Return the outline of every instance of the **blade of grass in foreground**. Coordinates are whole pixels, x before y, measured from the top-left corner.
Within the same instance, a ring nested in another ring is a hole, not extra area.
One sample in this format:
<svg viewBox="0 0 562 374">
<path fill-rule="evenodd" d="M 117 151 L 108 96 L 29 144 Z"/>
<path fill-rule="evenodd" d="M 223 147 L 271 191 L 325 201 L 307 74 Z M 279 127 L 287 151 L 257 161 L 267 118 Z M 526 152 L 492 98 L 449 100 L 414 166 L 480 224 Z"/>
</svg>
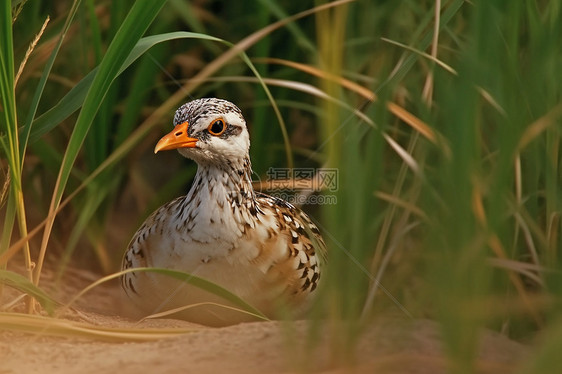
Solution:
<svg viewBox="0 0 562 374">
<path fill-rule="evenodd" d="M 36 141 L 42 136 L 50 131 L 71 115 L 82 106 L 97 73 L 100 67 L 94 69 L 88 74 L 77 84 L 54 106 L 35 120 L 33 126 L 30 137 L 30 141 Z M 223 40 L 203 34 L 188 32 L 173 32 L 165 34 L 149 36 L 140 39 L 123 63 L 113 78 L 116 78 L 134 62 L 151 48 L 157 44 L 168 41 L 184 38 L 190 38 L 207 40 L 225 43 Z"/>
<path fill-rule="evenodd" d="M 15 220 L 17 219 L 19 230 L 23 237 L 27 235 L 25 208 L 21 183 L 21 167 L 22 163 L 20 159 L 18 130 L 16 106 L 13 44 L 11 2 L 5 1 L 0 6 L 0 97 L 3 117 L 0 123 L 0 145 L 3 149 L 8 165 L 10 182 L 8 200 L 8 204 L 3 222 L 2 235 L 0 242 L 0 254 L 6 252 L 9 246 Z M 24 254 L 28 277 L 32 278 L 32 267 L 28 242 L 24 248 Z M 0 264 L 0 269 L 4 268 Z"/>
<path fill-rule="evenodd" d="M 269 319 L 264 314 L 254 307 L 246 302 L 238 296 L 218 285 L 205 279 L 180 271 L 162 268 L 141 267 L 121 271 L 102 278 L 91 284 L 81 291 L 68 302 L 67 307 L 71 306 L 75 302 L 86 293 L 103 283 L 117 278 L 127 273 L 136 272 L 148 272 L 160 274 L 171 277 L 199 288 L 222 298 L 239 308 L 241 313 L 246 313 L 265 320 Z"/>
<path fill-rule="evenodd" d="M 71 25 L 81 1 L 79 0 L 75 0 L 72 5 L 56 45 L 55 46 L 44 69 L 37 87 L 30 107 L 27 114 L 21 135 L 22 139 L 20 146 L 20 155 L 23 169 L 23 160 L 30 135 L 31 130 L 38 107 L 43 94 L 44 89 L 58 53 L 65 37 Z"/>
<path fill-rule="evenodd" d="M 150 2 L 135 2 L 133 6 L 109 47 L 100 65 L 99 69 L 85 98 L 82 110 L 80 113 L 68 144 L 52 198 L 49 213 L 50 218 L 46 224 L 36 269 L 33 277 L 34 283 L 38 284 L 55 215 L 50 213 L 57 211 L 75 160 L 92 122 L 113 80 L 133 48 L 164 5 L 167 0 L 155 0 Z"/>
<path fill-rule="evenodd" d="M 17 141 L 13 145 L 14 150 L 11 168 L 17 170 L 20 176 L 24 165 L 25 153 L 33 119 L 35 115 L 48 78 L 56 57 L 61 46 L 64 38 L 76 13 L 80 0 L 75 0 L 70 10 L 64 26 L 57 43 L 50 56 L 46 66 L 44 69 L 32 100 L 31 105 L 27 112 L 27 116 L 21 134 L 21 140 L 17 139 L 18 131 L 17 120 L 13 124 Z M 21 189 L 21 181 L 16 179 L 18 186 L 13 186 L 20 191 L 13 190 L 10 199 L 17 199 L 17 206 L 16 211 L 19 218 L 19 223 L 20 231 L 23 237 L 28 235 L 23 196 Z M 24 253 L 30 281 L 33 281 L 33 270 L 29 246 L 27 242 Z M 5 227 L 4 234 L 7 242 L 11 236 L 11 228 Z M 40 302 L 47 310 L 49 306 L 44 304 L 44 299 L 39 295 L 34 295 L 28 292 L 28 294 L 36 297 Z M 4 253 L 4 243 L 0 244 L 0 253 Z M 28 309 L 32 310 L 35 306 L 31 302 Z M 8 216 L 6 221 L 11 227 L 10 219 Z M 15 82 L 12 80 L 13 89 L 15 90 Z M 24 61 L 20 69 L 25 65 Z M 15 161 L 19 164 L 14 165 Z M 15 106 L 15 97 L 14 99 L 14 108 Z"/>
<path fill-rule="evenodd" d="M 54 311 L 54 306 L 58 304 L 55 300 L 48 295 L 45 291 L 34 285 L 31 281 L 19 274 L 6 270 L 0 270 L 0 283 L 9 286 L 35 298 L 47 312 L 51 316 Z"/>
<path fill-rule="evenodd" d="M 27 332 L 39 335 L 46 335 L 73 338 L 96 339 L 111 342 L 119 342 L 134 341 L 138 342 L 158 340 L 166 338 L 174 337 L 196 331 L 196 328 L 164 328 L 160 329 L 150 328 L 129 328 L 125 327 L 119 328 L 99 326 L 64 319 L 16 313 L 0 313 L 0 330 L 5 330 Z"/>
</svg>

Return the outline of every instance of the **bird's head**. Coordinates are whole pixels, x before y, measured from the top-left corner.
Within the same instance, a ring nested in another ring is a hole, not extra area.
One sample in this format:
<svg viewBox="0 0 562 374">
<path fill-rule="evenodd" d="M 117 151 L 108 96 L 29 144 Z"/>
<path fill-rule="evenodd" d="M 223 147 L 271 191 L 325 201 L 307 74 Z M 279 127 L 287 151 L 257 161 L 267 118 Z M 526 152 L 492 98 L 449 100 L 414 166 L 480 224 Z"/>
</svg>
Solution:
<svg viewBox="0 0 562 374">
<path fill-rule="evenodd" d="M 199 164 L 210 164 L 219 165 L 225 163 L 233 163 L 238 164 L 248 157 L 250 143 L 248 130 L 240 109 L 229 101 L 213 98 L 203 98 L 188 102 L 177 109 L 174 118 L 174 129 L 160 140 L 155 147 L 155 153 L 162 150 L 177 149 L 182 155 L 195 161 Z"/>
</svg>

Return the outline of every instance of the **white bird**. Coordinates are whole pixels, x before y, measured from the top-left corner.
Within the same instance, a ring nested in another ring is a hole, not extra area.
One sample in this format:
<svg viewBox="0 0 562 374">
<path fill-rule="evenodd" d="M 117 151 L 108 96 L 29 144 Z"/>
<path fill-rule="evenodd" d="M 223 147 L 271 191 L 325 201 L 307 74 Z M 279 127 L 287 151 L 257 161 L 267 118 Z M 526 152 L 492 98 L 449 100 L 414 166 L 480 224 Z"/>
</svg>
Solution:
<svg viewBox="0 0 562 374">
<path fill-rule="evenodd" d="M 182 271 L 210 281 L 228 290 L 270 317 L 279 317 L 279 310 L 301 312 L 307 309 L 317 288 L 326 254 L 326 248 L 318 229 L 305 213 L 283 200 L 254 191 L 251 181 L 252 170 L 249 155 L 249 134 L 240 109 L 229 101 L 213 98 L 203 98 L 186 103 L 177 110 L 174 117 L 174 129 L 157 143 L 155 151 L 178 149 L 179 153 L 197 163 L 198 169 L 189 193 L 162 206 L 148 217 L 133 237 L 124 256 L 122 268 L 153 267 Z M 172 316 L 209 325 L 226 325 L 252 319 L 249 315 L 219 305 L 233 306 L 221 297 L 166 275 L 142 271 L 124 273 L 121 279 L 122 288 L 135 307 L 146 315 L 189 306 Z"/>
</svg>

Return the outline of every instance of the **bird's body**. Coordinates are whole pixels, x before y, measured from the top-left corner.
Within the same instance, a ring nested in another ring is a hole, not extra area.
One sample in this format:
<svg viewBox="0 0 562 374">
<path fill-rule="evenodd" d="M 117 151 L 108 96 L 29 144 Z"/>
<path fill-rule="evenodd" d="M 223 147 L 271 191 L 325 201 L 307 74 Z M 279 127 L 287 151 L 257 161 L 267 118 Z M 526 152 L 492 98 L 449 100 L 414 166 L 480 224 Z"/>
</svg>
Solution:
<svg viewBox="0 0 562 374">
<path fill-rule="evenodd" d="M 249 136 L 240 110 L 228 101 L 216 99 L 199 99 L 186 104 L 179 108 L 174 119 L 175 129 L 158 143 L 156 150 L 178 148 L 181 154 L 198 162 L 198 170 L 189 193 L 161 207 L 148 218 L 133 237 L 123 260 L 123 269 L 142 267 L 166 268 L 185 272 L 212 282 L 228 290 L 269 316 L 275 316 L 275 310 L 280 307 L 296 311 L 305 309 L 318 285 L 325 247 L 317 228 L 304 213 L 287 202 L 254 191 L 251 182 L 251 166 L 248 154 Z M 191 305 L 174 316 L 210 325 L 225 325 L 247 320 L 250 316 L 216 304 L 231 306 L 223 298 L 205 290 L 162 274 L 147 272 L 129 272 L 122 276 L 122 285 L 127 295 L 144 314 L 152 314 Z"/>
</svg>

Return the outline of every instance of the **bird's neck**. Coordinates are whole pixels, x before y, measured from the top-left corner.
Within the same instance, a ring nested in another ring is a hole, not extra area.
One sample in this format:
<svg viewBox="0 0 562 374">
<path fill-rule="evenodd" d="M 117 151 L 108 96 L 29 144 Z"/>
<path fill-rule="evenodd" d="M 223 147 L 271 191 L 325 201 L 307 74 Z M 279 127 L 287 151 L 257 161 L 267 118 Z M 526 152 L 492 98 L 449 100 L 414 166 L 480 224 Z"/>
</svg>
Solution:
<svg viewBox="0 0 562 374">
<path fill-rule="evenodd" d="M 251 178 L 252 173 L 250 160 L 247 158 L 236 162 L 228 162 L 220 165 L 210 164 L 199 164 L 195 178 L 188 197 L 198 195 L 202 200 L 209 199 L 221 202 L 229 202 L 236 201 L 243 202 L 255 200 L 255 193 L 252 185 Z"/>
<path fill-rule="evenodd" d="M 247 225 L 254 226 L 257 215 L 260 210 L 257 204 L 255 193 L 251 183 L 251 165 L 248 158 L 236 163 L 232 162 L 220 165 L 199 164 L 197 172 L 192 186 L 184 201 L 185 209 L 181 209 L 180 221 L 187 223 L 186 227 L 191 236 L 201 241 L 226 235 L 240 236 Z M 223 238 L 227 241 L 234 238 L 229 238 Z"/>
<path fill-rule="evenodd" d="M 178 218 L 181 223 L 178 227 L 183 227 L 191 239 L 200 242 L 209 242 L 220 239 L 227 246 L 236 241 L 245 231 L 247 227 L 254 227 L 260 211 L 251 182 L 251 166 L 248 158 L 240 162 L 236 163 L 232 162 L 218 167 L 213 165 L 199 165 L 193 184 L 180 209 Z"/>
</svg>

